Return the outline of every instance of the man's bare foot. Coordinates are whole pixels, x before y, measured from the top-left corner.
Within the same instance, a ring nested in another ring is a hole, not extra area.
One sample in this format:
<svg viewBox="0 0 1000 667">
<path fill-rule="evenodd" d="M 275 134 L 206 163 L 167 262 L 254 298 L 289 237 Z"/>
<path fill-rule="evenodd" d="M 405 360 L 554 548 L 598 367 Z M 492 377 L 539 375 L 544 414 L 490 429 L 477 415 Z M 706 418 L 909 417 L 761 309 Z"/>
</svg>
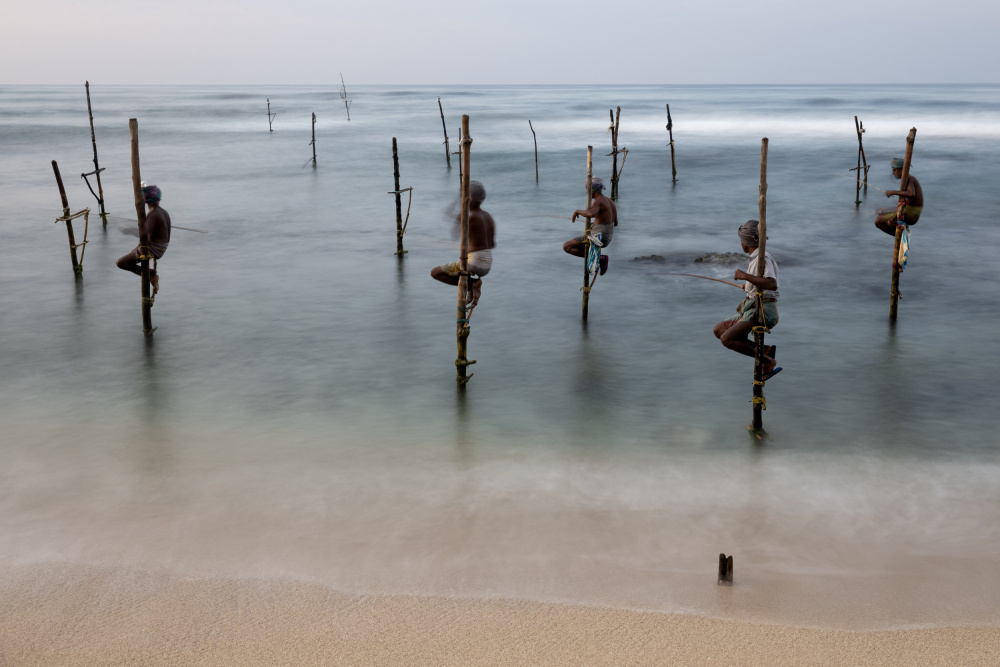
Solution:
<svg viewBox="0 0 1000 667">
<path fill-rule="evenodd" d="M 154 295 L 158 293 L 158 275 L 150 275 L 150 281 L 153 288 L 153 293 Z"/>
<path fill-rule="evenodd" d="M 762 374 L 765 378 L 773 371 L 777 364 L 776 360 L 773 358 L 768 356 L 764 356 L 762 360 Z"/>
<path fill-rule="evenodd" d="M 471 287 L 472 295 L 472 299 L 470 303 L 471 306 L 474 307 L 478 305 L 478 302 L 481 296 L 482 288 L 482 279 L 478 279 L 473 282 Z"/>
</svg>

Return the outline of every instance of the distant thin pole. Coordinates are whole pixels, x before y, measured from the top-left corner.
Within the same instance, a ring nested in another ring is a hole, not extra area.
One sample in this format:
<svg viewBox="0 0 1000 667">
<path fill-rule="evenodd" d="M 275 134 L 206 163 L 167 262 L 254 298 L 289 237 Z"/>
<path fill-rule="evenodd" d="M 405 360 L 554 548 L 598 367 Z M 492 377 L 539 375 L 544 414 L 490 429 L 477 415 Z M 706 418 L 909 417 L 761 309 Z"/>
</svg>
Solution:
<svg viewBox="0 0 1000 667">
<path fill-rule="evenodd" d="M 315 136 L 316 114 L 312 112 L 312 139 L 310 143 L 312 147 L 313 155 L 312 161 L 314 166 L 317 164 L 316 155 L 316 140 Z"/>
<path fill-rule="evenodd" d="M 403 247 L 403 223 L 401 205 L 400 177 L 398 153 L 397 148 L 397 140 L 395 136 L 392 139 L 392 150 L 394 173 L 396 221 L 397 243 L 397 248 L 396 255 L 401 255 L 407 252 Z"/>
<path fill-rule="evenodd" d="M 345 104 L 345 107 L 347 115 L 347 120 L 350 121 L 350 117 L 349 110 L 352 102 L 348 98 L 348 96 L 342 73 L 341 72 L 340 76 L 342 80 L 342 87 L 340 93 L 340 95 Z"/>
<path fill-rule="evenodd" d="M 269 97 L 267 100 L 267 114 L 269 125 L 269 131 L 273 132 L 273 128 L 272 123 L 273 119 L 276 117 L 276 113 L 271 114 L 270 107 Z"/>
<path fill-rule="evenodd" d="M 674 141 L 672 135 L 672 120 L 669 107 L 669 104 L 666 104 L 666 108 L 668 116 L 668 122 L 666 128 L 669 134 L 669 144 L 671 151 L 671 158 L 672 180 L 674 183 L 677 181 L 676 177 L 677 173 L 675 159 L 675 154 Z"/>
<path fill-rule="evenodd" d="M 538 161 L 537 142 L 537 137 L 532 125 L 530 118 L 529 120 L 529 127 L 531 130 L 533 135 L 534 143 L 535 166 L 536 170 L 536 183 L 539 179 Z"/>
<path fill-rule="evenodd" d="M 82 275 L 82 266 L 79 261 L 77 256 L 75 238 L 72 222 L 72 217 L 69 206 L 67 197 L 57 161 L 53 160 L 51 162 L 59 191 L 63 210 L 63 219 L 66 223 L 70 251 L 73 270 L 76 276 Z"/>
<path fill-rule="evenodd" d="M 92 143 L 94 157 L 93 159 L 95 170 L 90 173 L 95 175 L 98 188 L 98 192 L 95 196 L 98 202 L 103 225 L 105 228 L 107 224 L 107 214 L 105 207 L 100 173 L 105 169 L 99 167 L 94 125 L 89 88 L 89 81 L 85 81 L 85 86 Z M 81 174 L 81 176 L 87 183 L 89 189 L 90 187 L 89 182 L 86 178 L 89 174 Z"/>
<path fill-rule="evenodd" d="M 450 169 L 450 149 L 449 138 L 447 133 L 446 123 L 440 96 L 438 99 L 439 109 L 441 117 L 444 135 L 444 142 L 447 164 Z"/>
</svg>

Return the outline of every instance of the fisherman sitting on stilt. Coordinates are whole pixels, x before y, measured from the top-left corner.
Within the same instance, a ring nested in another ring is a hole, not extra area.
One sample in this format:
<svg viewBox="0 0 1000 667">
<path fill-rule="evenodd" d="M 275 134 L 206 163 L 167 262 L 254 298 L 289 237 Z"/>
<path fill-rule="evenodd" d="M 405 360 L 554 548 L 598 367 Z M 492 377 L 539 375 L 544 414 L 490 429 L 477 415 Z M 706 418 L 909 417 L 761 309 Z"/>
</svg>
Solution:
<svg viewBox="0 0 1000 667">
<path fill-rule="evenodd" d="M 470 298 L 470 306 L 476 306 L 481 295 L 482 285 L 482 277 L 488 274 L 492 265 L 492 250 L 495 246 L 495 224 L 491 215 L 480 207 L 486 196 L 485 188 L 480 181 L 471 181 L 469 187 L 470 195 L 468 273 L 476 277 L 469 280 Z M 432 268 L 431 275 L 434 279 L 457 287 L 461 273 L 460 261 Z"/>
<path fill-rule="evenodd" d="M 171 223 L 169 214 L 160 207 L 161 191 L 156 185 L 142 185 L 142 193 L 148 210 L 145 219 L 145 234 L 139 237 L 145 236 L 149 247 L 138 246 L 129 253 L 118 259 L 116 263 L 119 268 L 141 275 L 141 262 L 143 258 L 157 260 L 161 258 L 167 249 L 171 234 Z M 150 281 L 154 295 L 158 293 L 159 285 L 159 277 L 155 268 L 150 268 Z"/>
<path fill-rule="evenodd" d="M 591 230 L 591 235 L 599 239 L 601 247 L 606 248 L 611 242 L 614 230 L 618 223 L 617 210 L 614 202 L 603 194 L 604 185 L 602 179 L 593 176 L 591 187 L 593 198 L 590 210 L 575 210 L 572 217 L 572 223 L 580 216 L 593 219 Z M 565 242 L 563 248 L 565 252 L 578 257 L 585 257 L 587 252 L 586 236 L 582 235 Z M 608 256 L 603 254 L 600 258 L 600 276 L 607 272 L 608 265 Z"/>
<path fill-rule="evenodd" d="M 920 183 L 913 175 L 909 173 L 906 191 L 894 190 L 885 191 L 886 197 L 899 196 L 897 207 L 889 209 L 878 209 L 875 224 L 877 228 L 890 235 L 894 236 L 897 225 L 913 225 L 917 223 L 921 214 L 923 205 L 923 195 Z M 891 159 L 892 174 L 897 179 L 901 179 L 904 162 L 898 158 Z"/>
<path fill-rule="evenodd" d="M 761 301 L 763 307 L 764 325 L 770 331 L 778 322 L 778 266 L 767 251 L 764 257 L 765 267 L 763 277 L 757 277 L 759 251 L 758 220 L 751 220 L 739 227 L 738 232 L 743 252 L 750 254 L 749 266 L 746 272 L 737 269 L 734 276 L 735 280 L 743 280 L 746 297 L 737 307 L 738 317 L 717 323 L 712 331 L 725 347 L 751 357 L 755 356 L 754 342 L 748 338 L 758 320 L 758 298 L 756 294 L 758 287 L 763 292 Z M 783 370 L 776 365 L 774 345 L 765 347 L 762 363 L 763 380 L 766 380 Z"/>
</svg>

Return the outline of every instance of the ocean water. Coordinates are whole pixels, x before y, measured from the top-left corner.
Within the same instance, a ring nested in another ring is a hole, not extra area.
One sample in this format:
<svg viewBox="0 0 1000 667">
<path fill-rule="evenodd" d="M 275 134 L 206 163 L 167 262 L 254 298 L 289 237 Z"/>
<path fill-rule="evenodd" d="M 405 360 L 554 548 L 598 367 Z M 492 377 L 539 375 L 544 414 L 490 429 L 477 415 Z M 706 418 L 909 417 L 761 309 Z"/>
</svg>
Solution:
<svg viewBox="0 0 1000 667">
<path fill-rule="evenodd" d="M 779 86 L 353 87 L 350 122 L 335 87 L 105 87 L 90 88 L 110 225 L 91 215 L 82 279 L 74 280 L 50 160 L 59 160 L 72 210 L 97 206 L 78 174 L 93 169 L 84 87 L 0 87 L 0 567 L 64 564 L 161 570 L 188 576 L 301 579 L 349 592 L 521 598 L 858 629 L 999 622 L 1000 509 L 996 259 L 1000 238 L 1000 88 L 993 86 Z M 765 445 L 750 442 L 752 361 L 722 348 L 710 330 L 731 315 L 742 295 L 732 286 L 668 274 L 695 273 L 727 279 L 741 266 L 695 263 L 706 252 L 739 252 L 736 227 L 756 215 L 761 137 L 769 136 L 768 249 L 781 266 L 780 323 L 769 337 L 784 371 L 766 385 Z M 484 182 L 499 241 L 468 342 L 474 377 L 463 392 L 455 384 L 455 291 L 430 279 L 430 268 L 458 258 L 448 212 L 459 196 L 458 162 L 445 163 L 438 96 L 455 151 L 461 114 L 471 115 L 472 177 Z M 597 280 L 587 325 L 580 321 L 581 260 L 562 254 L 561 244 L 583 228 L 564 219 L 583 206 L 587 145 L 594 145 L 595 173 L 610 181 L 608 108 L 622 106 L 619 145 L 628 147 L 608 274 Z M 127 119 L 138 118 L 143 179 L 159 184 L 174 224 L 207 232 L 176 231 L 160 269 L 151 340 L 141 334 L 139 281 L 113 263 L 135 245 Z M 871 225 L 875 209 L 889 205 L 889 158 L 903 154 L 908 128 L 918 127 L 912 171 L 925 189 L 925 209 L 913 232 L 896 327 L 887 323 L 892 240 Z M 403 257 L 396 257 L 391 142 L 398 139 L 402 185 L 415 188 Z M 864 122 L 871 185 L 858 207 L 854 204 L 855 114 Z M 735 555 L 736 586 L 715 586 L 718 552 Z M 672 185 L 664 103 L 673 115 L 679 181 Z M 310 113 L 316 112 L 317 165 L 311 164 Z M 530 118 L 538 136 L 539 179 L 535 180 Z M 278 115 L 268 132 L 265 98 Z M 633 261 L 656 253 L 664 262 Z"/>
</svg>

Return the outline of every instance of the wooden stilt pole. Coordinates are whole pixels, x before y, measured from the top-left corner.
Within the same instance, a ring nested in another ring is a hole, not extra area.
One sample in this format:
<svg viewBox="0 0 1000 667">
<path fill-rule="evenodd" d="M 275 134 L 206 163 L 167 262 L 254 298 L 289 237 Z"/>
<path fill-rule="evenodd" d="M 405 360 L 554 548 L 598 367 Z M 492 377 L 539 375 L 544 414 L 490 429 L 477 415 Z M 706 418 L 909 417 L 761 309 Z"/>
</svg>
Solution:
<svg viewBox="0 0 1000 667">
<path fill-rule="evenodd" d="M 611 178 L 611 189 L 610 196 L 612 200 L 617 200 L 617 156 L 618 152 L 617 147 L 617 125 L 615 117 L 614 110 L 609 110 L 612 147 L 613 166 Z M 620 116 L 620 107 L 617 108 Z"/>
<path fill-rule="evenodd" d="M 537 137 L 529 118 L 529 127 L 531 130 L 533 135 L 534 145 L 535 164 L 536 172 L 536 183 L 539 179 L 538 161 L 537 144 Z"/>
<path fill-rule="evenodd" d="M 450 169 L 450 148 L 445 119 L 443 112 L 443 108 L 440 97 L 438 97 L 439 110 L 441 117 L 444 135 L 444 142 L 446 155 L 447 165 Z"/>
<path fill-rule="evenodd" d="M 755 351 L 753 393 L 753 420 L 750 431 L 759 440 L 766 436 L 762 423 L 762 411 L 766 406 L 763 390 L 764 381 L 763 376 L 763 367 L 765 324 L 761 291 L 758 287 L 756 294 L 758 300 L 757 317 L 756 325 L 753 330 L 754 334 Z M 763 137 L 761 147 L 760 178 L 758 208 L 759 206 L 759 221 L 758 228 L 759 242 L 756 273 L 757 277 L 763 278 L 766 265 L 765 257 L 767 232 L 766 225 L 767 160 L 768 139 Z"/>
<path fill-rule="evenodd" d="M 467 367 L 477 362 L 467 359 L 467 341 L 470 331 L 467 306 L 469 299 L 468 257 L 469 237 L 469 220 L 471 203 L 470 182 L 470 148 L 473 141 L 469 134 L 469 115 L 462 115 L 462 154 L 461 203 L 460 268 L 457 303 L 457 356 L 455 364 L 457 369 L 457 381 L 460 387 L 464 387 L 473 375 L 467 373 Z"/>
<path fill-rule="evenodd" d="M 587 321 L 589 312 L 589 296 L 591 289 L 589 278 L 590 274 L 587 265 L 586 250 L 584 256 L 584 273 L 582 305 L 582 318 L 585 323 Z M 586 187 L 587 193 L 585 210 L 589 210 L 592 204 L 592 193 L 593 165 L 592 161 L 593 153 L 593 147 L 588 145 L 587 160 L 587 170 Z M 590 231 L 592 226 L 592 218 L 587 217 L 585 223 L 585 240 L 589 238 Z M 584 248 L 589 248 L 588 241 Z"/>
<path fill-rule="evenodd" d="M 460 182 L 461 184 L 464 175 L 463 170 L 463 161 L 462 157 L 463 153 L 463 134 L 462 129 L 460 126 L 459 135 L 459 150 L 454 153 L 459 156 L 460 178 Z"/>
<path fill-rule="evenodd" d="M 858 118 L 854 116 L 856 126 L 856 130 L 859 143 L 859 148 L 857 160 L 856 173 L 856 208 L 861 204 L 860 195 L 861 188 L 862 168 L 861 136 Z"/>
<path fill-rule="evenodd" d="M 105 209 L 102 184 L 100 175 L 103 170 L 99 167 L 96 140 L 89 88 L 89 81 L 85 81 L 85 86 L 87 103 L 94 158 L 93 160 L 95 168 L 93 174 L 95 175 L 98 188 L 98 192 L 96 196 L 99 206 L 100 214 L 104 228 L 107 224 L 107 213 Z M 86 176 L 91 174 L 81 175 L 86 181 Z M 88 181 L 88 188 L 90 187 Z"/>
<path fill-rule="evenodd" d="M 273 133 L 273 129 L 272 122 L 274 117 L 276 117 L 276 113 L 272 114 L 270 111 L 270 107 L 269 98 L 267 98 L 267 114 L 269 125 L 269 131 Z"/>
<path fill-rule="evenodd" d="M 731 555 L 727 557 L 724 553 L 720 553 L 719 560 L 718 585 L 733 585 L 733 556 Z"/>
<path fill-rule="evenodd" d="M 313 157 L 312 159 L 314 167 L 316 164 L 316 141 L 315 136 L 316 114 L 312 112 L 312 137 L 311 144 L 313 152 Z"/>
<path fill-rule="evenodd" d="M 899 294 L 899 283 L 901 268 L 898 261 L 901 240 L 902 228 L 897 225 L 894 237 L 894 247 L 892 265 L 891 296 L 889 322 L 895 324 L 897 317 Z M 907 189 L 911 161 L 917 128 L 911 128 L 906 139 L 906 150 L 899 188 L 901 191 Z M 901 212 L 902 202 L 897 202 L 897 217 Z"/>
<path fill-rule="evenodd" d="M 131 143 L 131 158 L 134 199 L 140 235 L 141 271 L 142 315 L 144 334 L 151 335 L 154 330 L 151 321 L 151 309 L 153 302 L 150 291 L 149 259 L 151 255 L 145 227 L 146 213 L 145 199 L 142 192 L 139 150 L 138 121 L 134 118 L 129 120 L 129 124 Z"/>
<path fill-rule="evenodd" d="M 82 265 L 80 264 L 77 256 L 75 238 L 68 201 L 63 182 L 61 176 L 57 161 L 52 160 L 51 164 L 53 169 L 60 195 L 63 211 L 63 216 L 66 224 L 72 264 L 74 273 L 77 277 L 82 274 Z"/>
<path fill-rule="evenodd" d="M 403 247 L 403 223 L 401 205 L 400 176 L 398 155 L 397 148 L 397 139 L 393 136 L 392 143 L 392 153 L 393 157 L 394 173 L 396 220 L 396 244 L 397 246 L 396 255 L 401 255 L 407 252 Z"/>
<path fill-rule="evenodd" d="M 668 122 L 666 128 L 669 134 L 669 144 L 671 151 L 672 183 L 677 181 L 676 176 L 677 173 L 675 161 L 675 156 L 674 141 L 672 135 L 672 120 L 669 107 L 669 104 L 666 104 L 666 108 L 668 116 Z"/>
<path fill-rule="evenodd" d="M 868 186 L 867 179 L 870 165 L 867 163 L 864 150 L 863 144 L 859 135 L 859 146 L 861 154 L 864 173 L 862 183 L 863 191 L 866 195 Z M 859 129 L 861 136 L 865 131 L 862 122 L 859 121 Z"/>
</svg>

